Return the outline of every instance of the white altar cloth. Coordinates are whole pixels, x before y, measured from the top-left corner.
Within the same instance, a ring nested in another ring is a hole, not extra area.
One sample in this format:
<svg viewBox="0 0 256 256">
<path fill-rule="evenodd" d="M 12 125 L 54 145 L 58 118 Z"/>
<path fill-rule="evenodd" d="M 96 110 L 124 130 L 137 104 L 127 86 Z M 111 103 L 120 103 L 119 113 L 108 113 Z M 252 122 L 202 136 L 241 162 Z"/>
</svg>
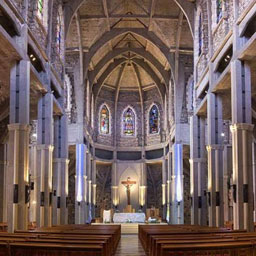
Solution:
<svg viewBox="0 0 256 256">
<path fill-rule="evenodd" d="M 145 214 L 143 213 L 115 213 L 113 217 L 113 222 L 116 223 L 144 223 L 145 221 Z"/>
</svg>

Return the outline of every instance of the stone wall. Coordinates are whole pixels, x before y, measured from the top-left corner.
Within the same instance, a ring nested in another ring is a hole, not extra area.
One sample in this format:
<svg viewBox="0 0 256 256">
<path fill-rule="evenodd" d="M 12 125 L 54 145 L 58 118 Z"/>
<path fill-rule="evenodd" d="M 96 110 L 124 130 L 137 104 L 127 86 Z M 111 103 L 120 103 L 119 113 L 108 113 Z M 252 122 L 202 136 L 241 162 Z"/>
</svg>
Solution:
<svg viewBox="0 0 256 256">
<path fill-rule="evenodd" d="M 75 152 L 70 152 L 69 155 L 70 162 L 69 163 L 69 169 L 68 188 L 68 223 L 70 224 L 74 224 L 75 222 L 75 175 L 76 169 L 75 171 L 76 165 L 75 156 Z"/>
<path fill-rule="evenodd" d="M 216 6 L 215 1 L 213 1 L 212 8 L 212 15 L 213 23 L 212 21 L 213 45 L 213 52 L 216 52 L 220 46 L 222 44 L 223 40 L 232 28 L 234 21 L 234 19 L 233 0 L 226 0 L 228 1 L 223 1 L 223 6 L 222 17 L 217 25 L 217 22 L 216 24 L 217 19 L 216 14 Z"/>
<path fill-rule="evenodd" d="M 252 0 L 240 0 L 238 1 L 239 5 L 239 15 L 241 15 L 246 8 L 254 1 Z"/>
<path fill-rule="evenodd" d="M 160 216 L 162 216 L 162 164 L 158 163 L 160 164 L 148 164 L 147 167 L 147 197 L 146 195 L 147 201 L 147 208 L 151 208 L 152 206 L 159 209 Z"/>
<path fill-rule="evenodd" d="M 142 144 L 142 129 L 141 125 L 142 121 L 142 116 L 140 99 L 138 91 L 130 92 L 126 91 L 125 93 L 121 91 L 119 95 L 117 111 L 117 120 L 116 118 L 117 126 L 117 132 L 116 130 L 117 138 L 117 145 L 121 147 L 128 147 L 141 146 Z M 122 118 L 124 110 L 129 106 L 132 107 L 135 113 L 135 136 L 128 137 L 123 135 L 122 132 L 122 128 L 123 122 Z"/>
<path fill-rule="evenodd" d="M 207 1 L 198 1 L 197 4 L 197 9 L 195 21 L 195 32 L 194 51 L 194 55 L 196 70 L 195 78 L 197 83 L 199 81 L 206 68 L 208 64 L 209 58 L 209 40 L 208 31 L 209 33 L 208 26 L 208 18 L 207 5 Z M 199 18 L 201 14 L 202 21 L 201 19 L 202 29 L 202 43 L 201 54 L 199 54 Z"/>
<path fill-rule="evenodd" d="M 105 88 L 101 90 L 99 95 L 96 101 L 96 105 L 95 109 L 94 118 L 95 135 L 97 143 L 99 143 L 105 145 L 113 146 L 113 142 L 114 136 L 113 137 L 115 127 L 114 126 L 114 120 L 115 112 L 114 114 L 115 103 L 114 105 L 115 92 L 112 90 Z M 100 134 L 99 131 L 100 130 L 99 123 L 100 110 L 103 104 L 106 104 L 109 110 L 110 118 L 110 134 L 108 135 Z"/>
<path fill-rule="evenodd" d="M 138 91 L 120 91 L 118 99 L 116 118 L 116 126 L 117 146 L 122 147 L 141 146 L 143 138 L 142 137 L 142 120 L 144 121 L 145 145 L 150 145 L 157 144 L 161 143 L 161 133 L 163 129 L 164 123 L 164 113 L 162 101 L 159 92 L 156 87 L 152 89 L 144 92 L 144 116 L 142 119 L 141 105 L 140 99 Z M 99 97 L 97 99 L 95 104 L 94 123 L 96 138 L 97 143 L 110 146 L 114 146 L 114 134 L 115 128 L 114 119 L 115 115 L 114 111 L 115 103 L 114 104 L 115 91 L 105 88 L 100 91 Z M 122 117 L 123 111 L 129 106 L 134 109 L 136 117 L 136 137 L 125 137 L 122 133 Z M 110 135 L 103 135 L 99 133 L 99 112 L 103 104 L 105 104 L 108 106 L 110 113 Z M 149 115 L 149 111 L 153 104 L 156 104 L 159 109 L 160 119 L 160 125 L 159 134 L 149 135 L 149 121 L 148 123 Z"/>
<path fill-rule="evenodd" d="M 96 190 L 96 217 L 101 217 L 101 210 L 107 210 L 111 209 L 111 173 L 112 165 L 110 164 L 97 164 L 96 167 L 96 181 L 97 185 Z"/>
<path fill-rule="evenodd" d="M 191 224 L 191 208 L 190 191 L 190 177 L 189 164 L 188 159 L 184 159 L 184 168 L 188 168 L 183 172 L 184 176 L 184 224 Z"/>
<path fill-rule="evenodd" d="M 164 123 L 164 112 L 161 98 L 159 92 L 157 88 L 154 88 L 150 90 L 145 92 L 144 95 L 144 100 L 145 98 L 144 105 L 145 113 L 144 117 L 145 131 L 145 145 L 151 145 L 161 143 L 161 133 L 163 129 Z M 159 110 L 160 122 L 159 133 L 157 134 L 149 134 L 149 112 L 153 104 L 156 104 Z"/>
<path fill-rule="evenodd" d="M 66 54 L 65 61 L 66 59 L 65 66 L 65 71 L 68 76 L 70 80 L 71 90 L 71 105 L 72 105 L 70 117 L 69 122 L 71 123 L 75 123 L 77 120 L 77 105 L 75 91 L 75 87 L 74 89 L 75 84 L 75 80 L 74 69 L 78 66 L 79 58 L 79 54 L 77 53 L 73 53 L 67 54 L 66 52 Z"/>
</svg>

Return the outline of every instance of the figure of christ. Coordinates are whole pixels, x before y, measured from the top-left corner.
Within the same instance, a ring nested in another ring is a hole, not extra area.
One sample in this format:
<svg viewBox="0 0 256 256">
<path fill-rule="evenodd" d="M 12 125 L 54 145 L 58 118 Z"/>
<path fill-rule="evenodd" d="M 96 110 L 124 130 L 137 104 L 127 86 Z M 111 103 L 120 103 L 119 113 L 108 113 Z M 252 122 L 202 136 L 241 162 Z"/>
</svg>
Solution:
<svg viewBox="0 0 256 256">
<path fill-rule="evenodd" d="M 130 205 L 131 205 L 130 198 L 130 189 L 132 186 L 132 185 L 136 184 L 136 181 L 131 181 L 129 176 L 126 181 L 122 181 L 121 183 L 126 187 L 127 200 L 127 204 Z"/>
</svg>

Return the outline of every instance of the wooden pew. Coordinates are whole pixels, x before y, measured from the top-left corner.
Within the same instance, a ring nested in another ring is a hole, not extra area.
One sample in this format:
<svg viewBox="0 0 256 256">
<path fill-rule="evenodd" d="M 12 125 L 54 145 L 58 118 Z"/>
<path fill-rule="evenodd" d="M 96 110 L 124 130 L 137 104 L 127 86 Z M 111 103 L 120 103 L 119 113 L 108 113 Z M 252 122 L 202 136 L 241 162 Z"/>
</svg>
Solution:
<svg viewBox="0 0 256 256">
<path fill-rule="evenodd" d="M 242 247 L 243 242 L 251 241 L 250 247 L 255 243 L 256 245 L 256 233 L 246 233 L 244 230 L 240 231 L 232 231 L 229 229 L 222 228 L 202 227 L 204 226 L 186 225 L 139 225 L 139 237 L 145 251 L 147 255 L 154 256 L 165 255 L 204 255 L 202 254 L 191 254 L 195 248 L 199 248 L 198 244 L 202 245 L 201 251 L 205 250 L 204 244 L 212 244 L 213 246 L 211 250 L 214 250 L 218 247 L 214 246 L 217 244 L 221 246 L 223 245 L 223 251 L 227 250 L 224 245 L 232 246 L 230 245 L 236 246 L 236 242 L 239 242 L 239 248 L 243 248 Z M 183 246 L 190 252 L 187 254 L 183 254 L 188 252 L 182 250 Z M 243 250 L 247 250 L 248 248 L 247 244 L 245 244 Z M 172 249 L 176 248 L 173 254 Z M 189 246 L 194 249 L 189 250 Z M 214 253 L 209 255 L 215 255 Z"/>
<path fill-rule="evenodd" d="M 255 255 L 255 244 L 251 241 L 231 241 L 229 242 L 210 243 L 185 244 L 163 245 L 161 248 L 160 255 L 163 256 L 176 256 L 181 255 L 186 256 L 195 255 L 199 256 L 208 255 L 223 255 L 227 256 L 240 255 Z"/>
<path fill-rule="evenodd" d="M 7 223 L 3 222 L 4 223 L 0 223 L 0 232 L 7 232 Z"/>
<path fill-rule="evenodd" d="M 120 239 L 121 233 L 121 226 L 119 225 L 69 225 L 71 226 L 65 225 L 67 226 L 58 226 L 50 228 L 43 228 L 30 231 L 28 232 L 31 234 L 56 234 L 77 235 L 111 235 L 110 239 L 111 239 L 110 243 L 112 244 L 113 251 L 115 251 L 118 245 Z M 16 231 L 16 233 L 24 233 L 24 231 Z"/>
<path fill-rule="evenodd" d="M 5 255 L 19 255 L 54 256 L 58 255 L 77 256 L 96 255 L 107 256 L 114 255 L 117 245 L 120 239 L 121 231 L 121 225 L 105 226 L 77 225 L 65 226 L 58 226 L 51 228 L 44 228 L 31 231 L 17 231 L 13 234 L 5 233 L 0 233 L 0 256 Z"/>
</svg>

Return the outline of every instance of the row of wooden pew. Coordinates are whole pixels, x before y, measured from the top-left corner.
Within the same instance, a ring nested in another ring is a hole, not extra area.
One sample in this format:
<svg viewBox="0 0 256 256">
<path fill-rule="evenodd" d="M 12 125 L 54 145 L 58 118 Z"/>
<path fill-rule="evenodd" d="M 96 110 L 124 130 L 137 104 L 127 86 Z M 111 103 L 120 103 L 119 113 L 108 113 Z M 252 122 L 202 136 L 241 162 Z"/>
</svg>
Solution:
<svg viewBox="0 0 256 256">
<path fill-rule="evenodd" d="M 12 234 L 5 232 L 0 232 L 0 256 L 24 256 L 28 255 L 37 256 L 109 256 L 114 255 L 121 236 L 121 225 L 65 225 L 63 226 L 59 226 L 48 228 L 43 228 L 30 231 L 17 231 Z"/>
<path fill-rule="evenodd" d="M 139 225 L 139 238 L 145 251 L 148 256 L 175 256 L 208 255 L 243 256 L 256 255 L 256 233 L 250 233 L 243 230 L 235 231 L 223 228 L 216 228 L 192 225 Z"/>
</svg>

